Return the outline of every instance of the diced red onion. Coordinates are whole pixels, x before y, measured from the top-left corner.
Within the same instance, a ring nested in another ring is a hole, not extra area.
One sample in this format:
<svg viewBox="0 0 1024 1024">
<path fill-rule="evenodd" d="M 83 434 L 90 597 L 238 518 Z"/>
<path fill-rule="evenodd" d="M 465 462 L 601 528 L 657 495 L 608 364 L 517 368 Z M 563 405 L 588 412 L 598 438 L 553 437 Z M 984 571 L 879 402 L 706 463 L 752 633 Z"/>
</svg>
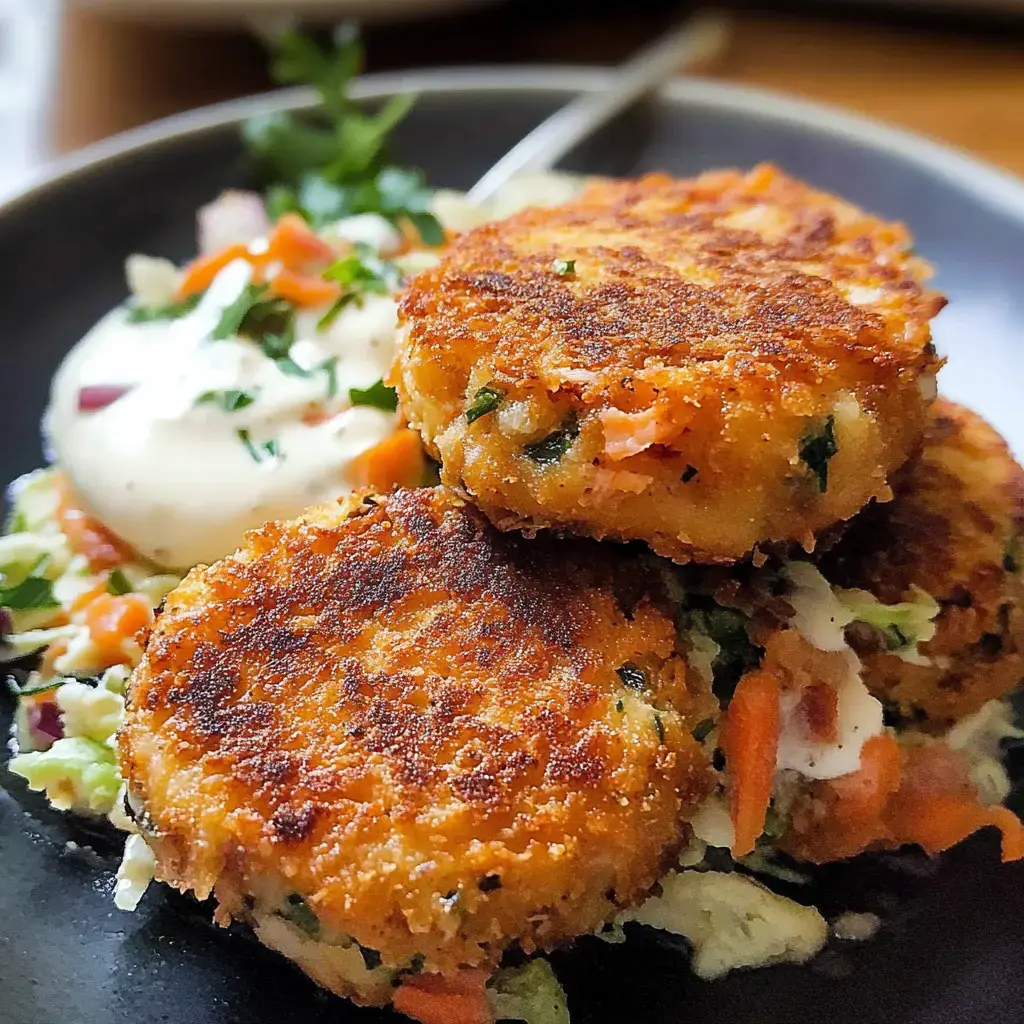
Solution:
<svg viewBox="0 0 1024 1024">
<path fill-rule="evenodd" d="M 80 388 L 78 394 L 78 411 L 83 412 L 97 411 L 107 407 L 132 390 L 131 386 L 110 384 L 108 385 L 87 385 Z"/>
<path fill-rule="evenodd" d="M 236 244 L 246 245 L 268 234 L 271 226 L 262 198 L 255 191 L 227 190 L 213 202 L 200 208 L 197 215 L 198 248 L 201 254 L 217 252 Z"/>
<path fill-rule="evenodd" d="M 34 701 L 26 708 L 26 721 L 35 749 L 46 750 L 57 740 L 62 738 L 64 734 L 58 705 L 53 701 Z"/>
</svg>

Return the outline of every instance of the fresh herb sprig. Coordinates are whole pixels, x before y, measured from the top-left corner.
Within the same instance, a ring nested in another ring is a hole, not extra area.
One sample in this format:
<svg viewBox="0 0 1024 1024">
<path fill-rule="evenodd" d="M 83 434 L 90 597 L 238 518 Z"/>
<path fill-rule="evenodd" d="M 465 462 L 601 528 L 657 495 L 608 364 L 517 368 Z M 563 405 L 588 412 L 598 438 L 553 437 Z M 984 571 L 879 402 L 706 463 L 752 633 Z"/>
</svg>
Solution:
<svg viewBox="0 0 1024 1024">
<path fill-rule="evenodd" d="M 333 51 L 324 51 L 314 40 L 295 31 L 287 31 L 279 40 L 271 71 L 280 84 L 307 84 L 316 90 L 321 101 L 312 111 L 278 112 L 250 119 L 244 126 L 244 138 L 269 186 L 266 192 L 268 211 L 275 218 L 288 211 L 300 212 L 314 227 L 359 213 L 377 213 L 397 225 L 411 223 L 426 245 L 441 245 L 445 231 L 430 210 L 430 194 L 420 173 L 395 167 L 387 161 L 387 136 L 406 115 L 415 101 L 411 95 L 395 95 L 374 113 L 365 113 L 350 95 L 352 82 L 364 67 L 364 53 L 357 32 L 346 26 L 335 35 Z"/>
<path fill-rule="evenodd" d="M 342 289 L 342 294 L 321 318 L 318 324 L 319 330 L 327 327 L 347 305 L 354 303 L 360 305 L 367 294 L 389 295 L 398 288 L 401 276 L 399 268 L 395 263 L 381 258 L 371 247 L 358 242 L 351 253 L 331 264 L 323 274 L 324 279 L 338 284 Z"/>
</svg>

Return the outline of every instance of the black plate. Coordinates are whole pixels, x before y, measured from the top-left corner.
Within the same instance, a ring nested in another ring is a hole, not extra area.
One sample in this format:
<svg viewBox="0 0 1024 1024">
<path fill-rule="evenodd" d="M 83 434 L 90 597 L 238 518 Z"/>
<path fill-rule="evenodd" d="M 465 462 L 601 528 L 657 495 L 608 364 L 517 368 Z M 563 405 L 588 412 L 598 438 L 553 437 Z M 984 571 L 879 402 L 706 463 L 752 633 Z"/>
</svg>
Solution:
<svg viewBox="0 0 1024 1024">
<path fill-rule="evenodd" d="M 812 894 L 826 912 L 867 909 L 881 912 L 885 927 L 872 943 L 833 946 L 810 966 L 766 968 L 707 985 L 688 974 L 684 952 L 640 929 L 624 947 L 588 940 L 553 959 L 570 995 L 574 1024 L 602 1021 L 815 1024 L 956 1024 L 1024 1021 L 1024 866 L 1000 866 L 995 837 L 983 834 L 934 863 L 913 854 L 866 858 L 821 872 Z M 908 222 L 953 303 L 937 322 L 937 344 L 951 359 L 940 383 L 944 392 L 981 410 L 1024 452 L 1024 415 L 1019 411 L 1024 351 L 1024 185 L 934 144 L 863 121 L 774 96 L 711 84 L 677 83 L 656 102 L 630 113 L 574 155 L 570 168 L 618 175 L 656 168 L 682 173 L 766 159 L 873 210 Z M 6 1024 L 111 1024 L 127 1020 L 173 1024 L 279 1024 L 386 1019 L 323 994 L 288 964 L 244 936 L 210 926 L 208 912 L 166 891 L 152 890 L 135 916 L 120 913 L 108 898 L 118 854 L 110 838 L 46 810 L 7 775 L 0 794 L 0 1016 Z M 148 128 L 71 160 L 56 176 L 0 210 L 0 304 L 5 320 L 0 377 L 5 383 L 0 451 L 0 478 L 7 480 L 41 462 L 38 424 L 51 374 L 63 354 L 97 317 L 123 298 L 122 259 L 133 250 L 185 259 L 192 251 L 194 210 L 224 187 L 245 182 L 235 123 L 256 107 L 307 101 L 303 93 L 226 106 Z M 364 95 L 377 96 L 399 88 L 423 92 L 422 102 L 395 138 L 398 157 L 425 167 L 434 183 L 465 187 L 515 140 L 575 90 L 599 87 L 601 72 L 478 72 L 379 77 L 365 83 Z"/>
</svg>

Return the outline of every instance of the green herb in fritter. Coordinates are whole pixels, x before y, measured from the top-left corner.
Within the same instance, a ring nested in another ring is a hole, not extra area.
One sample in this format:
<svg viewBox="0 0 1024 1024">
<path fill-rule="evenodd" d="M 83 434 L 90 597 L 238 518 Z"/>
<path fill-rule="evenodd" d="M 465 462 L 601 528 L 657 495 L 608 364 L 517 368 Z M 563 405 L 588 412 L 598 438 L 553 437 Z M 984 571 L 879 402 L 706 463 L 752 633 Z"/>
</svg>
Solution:
<svg viewBox="0 0 1024 1024">
<path fill-rule="evenodd" d="M 116 596 L 127 594 L 132 592 L 133 586 L 121 569 L 115 568 L 110 573 L 107 580 L 107 592 Z"/>
<path fill-rule="evenodd" d="M 532 461 L 539 465 L 544 466 L 557 464 L 572 446 L 579 433 L 579 426 L 574 416 L 568 418 L 559 429 L 539 440 L 524 446 L 524 454 Z"/>
<path fill-rule="evenodd" d="M 838 445 L 835 434 L 835 424 L 834 417 L 830 415 L 821 429 L 809 435 L 802 440 L 799 447 L 799 456 L 817 480 L 819 492 L 826 493 L 828 485 L 828 461 L 838 453 Z"/>
<path fill-rule="evenodd" d="M 488 414 L 496 409 L 504 399 L 506 393 L 502 390 L 488 385 L 477 390 L 474 395 L 473 400 L 466 410 L 465 415 L 466 421 L 471 424 L 483 416 Z"/>
</svg>

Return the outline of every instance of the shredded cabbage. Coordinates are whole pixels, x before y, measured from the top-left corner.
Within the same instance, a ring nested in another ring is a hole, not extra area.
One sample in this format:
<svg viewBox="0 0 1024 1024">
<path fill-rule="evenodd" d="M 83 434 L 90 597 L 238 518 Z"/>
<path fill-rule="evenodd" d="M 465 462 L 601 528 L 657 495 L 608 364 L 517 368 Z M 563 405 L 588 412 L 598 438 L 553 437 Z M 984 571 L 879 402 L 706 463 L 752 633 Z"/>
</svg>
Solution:
<svg viewBox="0 0 1024 1024">
<path fill-rule="evenodd" d="M 918 645 L 932 639 L 936 631 L 934 620 L 940 609 L 938 603 L 928 594 L 920 588 L 912 585 L 905 601 L 890 605 L 883 604 L 869 592 L 862 590 L 837 590 L 836 595 L 841 603 L 849 610 L 854 620 L 866 623 L 876 628 L 884 637 L 889 650 L 904 660 L 916 664 L 929 664 L 929 660 L 918 653 Z"/>
<path fill-rule="evenodd" d="M 108 745 L 83 736 L 59 738 L 47 751 L 25 753 L 11 759 L 8 769 L 26 780 L 30 789 L 45 792 L 50 803 L 60 811 L 73 810 L 105 815 L 112 810 L 121 785 L 121 778 L 113 749 Z"/>
<path fill-rule="evenodd" d="M 497 1020 L 514 1020 L 523 1021 L 527 1024 L 569 1024 L 569 1014 L 564 991 L 548 961 L 541 959 L 534 959 L 522 966 L 499 971 L 488 981 L 488 995 Z"/>
</svg>

